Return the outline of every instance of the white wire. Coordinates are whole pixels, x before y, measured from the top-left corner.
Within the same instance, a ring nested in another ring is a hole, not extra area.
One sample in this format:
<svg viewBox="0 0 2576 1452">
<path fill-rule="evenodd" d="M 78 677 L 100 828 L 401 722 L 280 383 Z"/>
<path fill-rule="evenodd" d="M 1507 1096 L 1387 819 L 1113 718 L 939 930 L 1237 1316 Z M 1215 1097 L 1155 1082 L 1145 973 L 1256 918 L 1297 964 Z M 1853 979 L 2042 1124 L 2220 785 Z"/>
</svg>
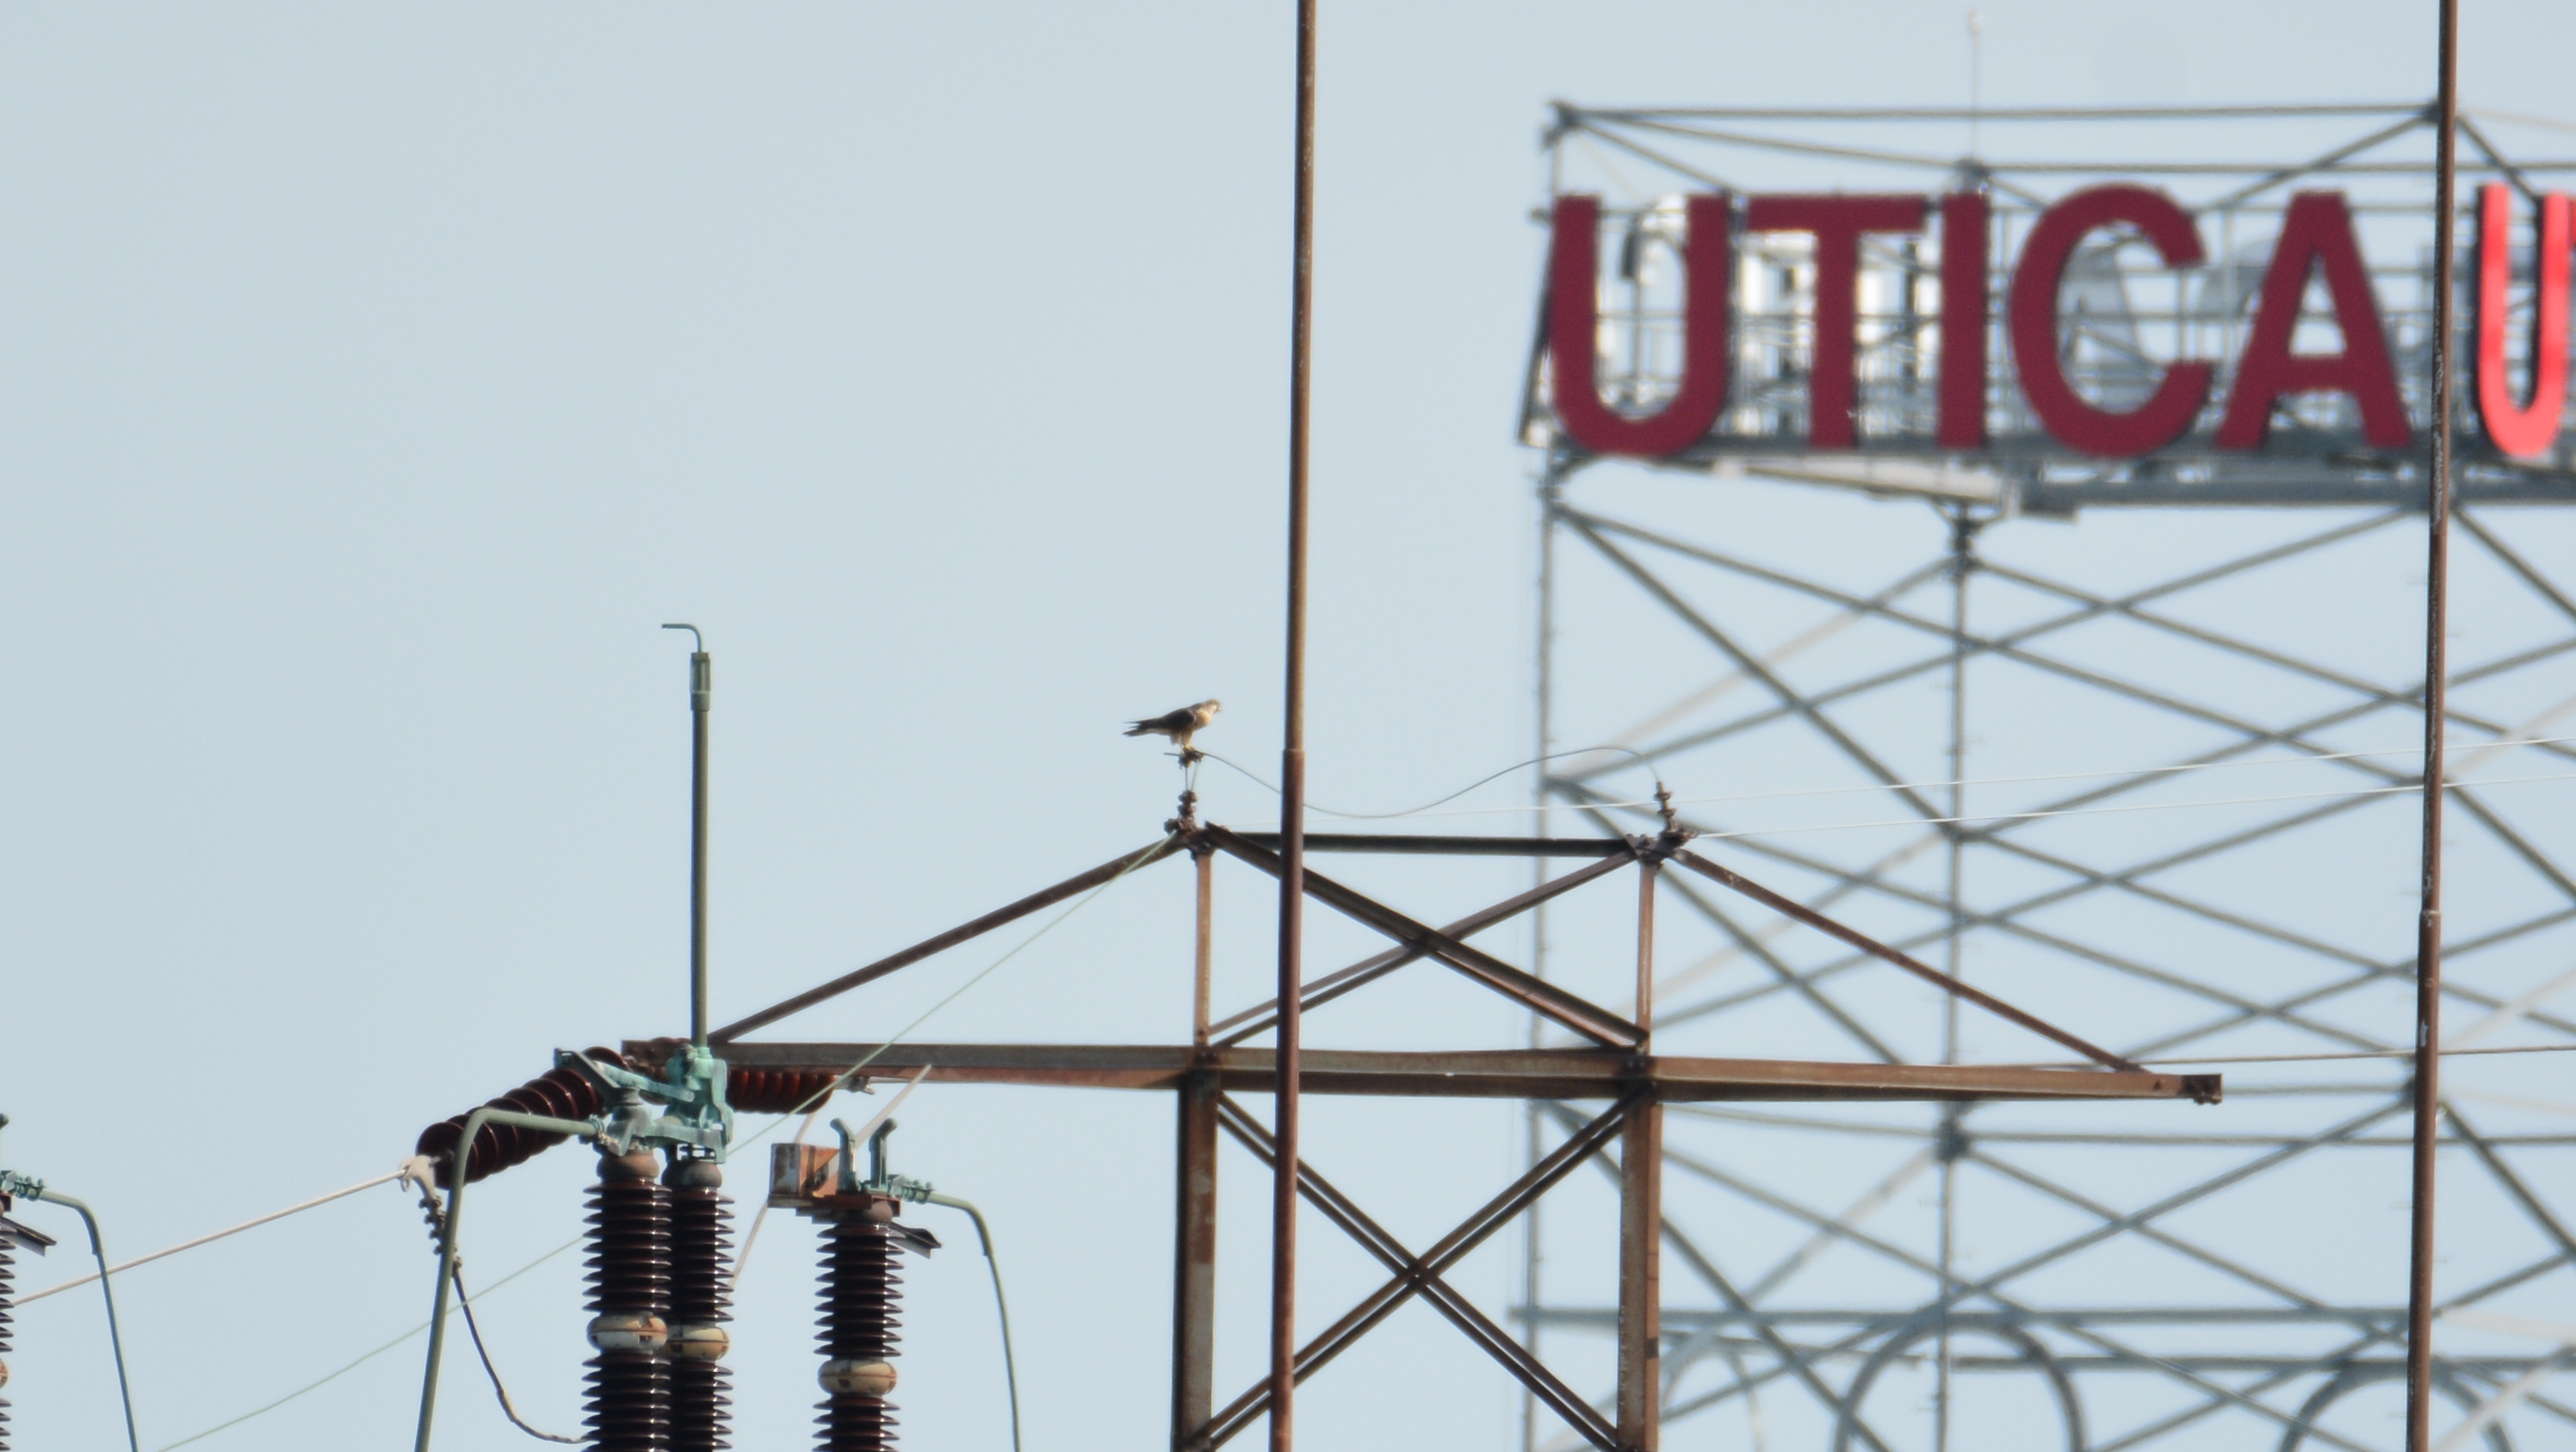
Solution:
<svg viewBox="0 0 2576 1452">
<path fill-rule="evenodd" d="M 846 1070 L 798 1108 L 808 1111 L 795 1139 L 801 1142 L 834 1094 L 877 1059 L 950 1004 L 1127 877 L 1175 838 L 1176 832 L 1136 855 L 1114 876 L 1078 898 L 1020 942 L 947 994 Z M 729 1287 L 737 1284 L 768 1207 L 764 1202 L 737 1257 Z M 789 1110 L 731 1148 L 737 1153 L 766 1137 L 799 1111 Z M 925 1065 L 896 1099 L 871 1120 L 869 1132 L 925 1078 L 931 1067 Z"/>
<path fill-rule="evenodd" d="M 2185 763 L 2160 766 L 2019 776 L 1895 783 L 1771 792 L 1675 798 L 1674 805 L 1716 804 L 1876 793 L 1894 790 L 1926 791 L 1970 787 L 2062 781 L 2123 779 L 2201 771 L 2355 760 L 2380 757 L 2420 755 L 2421 746 L 2223 761 Z M 2576 737 L 2551 737 L 2464 743 L 2445 747 L 2450 752 L 2483 752 L 2512 747 L 2543 746 L 2576 742 Z M 1520 806 L 1396 814 L 1407 818 L 1524 814 L 1530 810 L 1526 804 Z M 1587 804 L 1603 808 L 1642 808 L 1661 805 L 1652 799 Z M 1274 821 L 1255 821 L 1246 826 L 1276 825 Z M 2453 785 L 2486 785 L 2490 782 L 2453 783 Z"/>
<path fill-rule="evenodd" d="M 204 1245 L 400 1178 L 398 1171 L 376 1177 L 190 1240 L 108 1267 L 108 1274 L 121 1273 L 137 1266 Z M 99 1272 L 91 1272 L 21 1297 L 16 1304 L 24 1305 L 99 1280 Z"/>
<path fill-rule="evenodd" d="M 2230 1055 L 2183 1058 L 2163 1058 L 2135 1061 L 2143 1067 L 2217 1064 L 2265 1064 L 2377 1059 L 2412 1059 L 2416 1053 L 2413 1048 L 2284 1055 Z M 2503 1047 L 2443 1049 L 2436 1052 L 2441 1057 L 2567 1052 L 2576 1052 L 2576 1043 Z M 2098 1066 L 2080 1060 L 1996 1066 L 2018 1068 L 2093 1068 Z"/>
<path fill-rule="evenodd" d="M 920 1085 L 935 1066 L 925 1063 L 904 1087 L 868 1121 L 864 1129 L 852 1137 L 853 1144 L 864 1142 Z M 771 1206 L 766 1197 L 736 1255 L 728 1281 L 728 1294 L 739 1283 Z M 791 1144 L 801 1145 L 816 1122 L 828 1107 L 828 1096 L 823 1096 L 807 1114 Z"/>
<path fill-rule="evenodd" d="M 2113 814 L 2328 799 L 2347 799 L 2381 795 L 2421 793 L 2420 784 L 2328 792 L 2287 794 L 2169 803 L 2150 803 L 2108 807 L 2075 808 L 1950 817 L 1916 817 L 1866 822 L 1701 833 L 1697 840 L 1722 840 L 1859 829 L 2029 820 L 2081 815 Z M 2518 784 L 2576 781 L 2576 773 L 2530 777 L 2493 779 L 2474 783 L 2446 783 L 2446 790 Z"/>
<path fill-rule="evenodd" d="M 163 1446 L 157 1452 L 171 1452 L 261 1416 L 326 1385 L 369 1361 L 394 1349 L 429 1329 L 430 1322 L 425 1321 L 398 1336 L 317 1379 L 251 1411 Z M 533 1269 L 580 1244 L 584 1237 L 576 1236 L 488 1285 L 475 1300 L 487 1300 L 495 1292 Z M 450 1309 L 450 1316 L 459 1315 L 463 1309 L 462 1302 Z"/>
<path fill-rule="evenodd" d="M 1813 824 L 1804 826 L 1700 832 L 1695 839 L 1705 841 L 1768 837 L 1832 831 L 2028 820 L 2085 815 L 2114 814 L 2421 793 L 2420 783 L 2407 783 L 2385 787 L 2101 807 L 2070 808 L 1947 817 L 1911 817 L 1847 823 Z M 2497 778 L 2471 782 L 2445 782 L 2445 789 L 2452 791 L 2507 785 L 2576 781 L 2576 773 L 2513 778 Z M 1587 803 L 1582 805 L 1601 809 L 1658 807 L 1653 801 Z M 1755 797 L 1677 799 L 1675 806 L 1687 801 L 1701 802 L 1760 799 Z M 1528 806 L 1492 809 L 1496 813 L 1525 814 Z M 1778 794 L 1788 796 L 1830 794 L 1819 792 Z M 1486 814 L 1464 812 L 1437 814 L 1442 816 Z M 1885 788 L 1862 788 L 1842 790 L 1877 791 Z M 1277 825 L 1257 821 L 1246 826 Z"/>
</svg>

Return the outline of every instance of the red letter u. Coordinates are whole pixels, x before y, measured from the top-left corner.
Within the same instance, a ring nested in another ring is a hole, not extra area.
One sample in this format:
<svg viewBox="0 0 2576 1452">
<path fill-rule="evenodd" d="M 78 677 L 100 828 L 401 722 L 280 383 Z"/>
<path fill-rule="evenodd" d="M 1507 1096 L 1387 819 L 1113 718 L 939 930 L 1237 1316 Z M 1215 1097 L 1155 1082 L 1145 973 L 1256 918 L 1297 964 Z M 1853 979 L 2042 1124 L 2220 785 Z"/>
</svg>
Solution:
<svg viewBox="0 0 2576 1452">
<path fill-rule="evenodd" d="M 1599 198 L 1567 194 L 1556 201 L 1550 273 L 1549 333 L 1554 407 L 1567 436 L 1595 454 L 1659 457 L 1677 452 L 1702 439 L 1717 419 L 1727 392 L 1727 307 L 1730 288 L 1729 203 L 1724 196 L 1694 195 L 1687 200 L 1684 270 L 1683 374 L 1678 392 L 1658 413 L 1637 419 L 1616 412 L 1604 404 L 1597 385 L 1598 311 L 1597 241 Z"/>
<path fill-rule="evenodd" d="M 2531 348 L 2531 390 L 2527 404 L 2515 405 L 2507 361 L 2507 323 L 2511 269 L 2509 228 L 2511 205 L 2510 190 L 2500 183 L 2481 187 L 2476 326 L 2477 406 L 2484 432 L 2500 451 L 2515 458 L 2545 454 L 2558 434 L 2568 386 L 2568 316 L 2570 281 L 2570 198 L 2554 192 L 2541 196 L 2535 252 L 2536 293 Z"/>
</svg>

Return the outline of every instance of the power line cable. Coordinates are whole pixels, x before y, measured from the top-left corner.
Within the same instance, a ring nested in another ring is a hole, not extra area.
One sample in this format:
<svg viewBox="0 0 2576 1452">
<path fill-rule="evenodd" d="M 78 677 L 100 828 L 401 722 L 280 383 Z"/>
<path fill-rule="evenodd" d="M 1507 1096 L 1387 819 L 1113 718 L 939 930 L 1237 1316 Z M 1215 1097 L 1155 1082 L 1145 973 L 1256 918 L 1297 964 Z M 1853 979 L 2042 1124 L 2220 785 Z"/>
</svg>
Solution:
<svg viewBox="0 0 2576 1452">
<path fill-rule="evenodd" d="M 880 1108 L 854 1137 L 854 1141 L 864 1141 L 901 1105 L 926 1077 L 934 1066 L 924 1065 L 895 1097 Z M 771 1206 L 765 1198 L 737 1255 L 728 1282 L 728 1291 L 738 1284 Z M 792 1143 L 801 1144 L 827 1106 L 817 1101 L 806 1116 Z"/>
<path fill-rule="evenodd" d="M 473 1312 L 472 1298 L 467 1292 L 461 1276 L 461 1264 L 451 1261 L 451 1277 L 458 1292 L 459 1304 L 479 1358 L 487 1373 L 503 1414 L 518 1429 L 534 1438 L 549 1442 L 568 1445 L 581 1445 L 586 1439 L 545 1432 L 531 1425 L 517 1412 L 479 1330 L 479 1323 Z"/>
<path fill-rule="evenodd" d="M 101 1287 L 130 1452 L 140 1452 L 138 1431 L 132 1403 L 127 1365 L 122 1346 L 121 1331 L 112 1289 L 112 1274 L 104 1253 L 101 1230 L 95 1211 L 83 1201 L 38 1184 L 25 1192 L 30 1201 L 55 1203 L 75 1211 L 83 1221 L 100 1272 L 85 1279 L 98 1281 Z"/>
<path fill-rule="evenodd" d="M 2329 799 L 2342 800 L 2399 794 L 2421 794 L 2421 784 L 2410 784 L 2329 792 L 2281 794 L 2171 803 L 2148 803 L 2119 806 L 2054 809 L 2012 813 L 1893 819 L 1877 821 L 1699 833 L 1698 840 L 1723 840 L 1803 834 L 1839 830 L 2039 820 L 2084 815 L 2103 815 Z M 2444 790 L 2452 791 L 2507 785 L 2576 781 L 2576 773 L 2519 778 L 2492 779 L 2474 783 L 2446 783 Z"/>
<path fill-rule="evenodd" d="M 778 1116 L 732 1149 L 746 1148 L 767 1136 L 784 1122 L 824 1102 L 870 1064 L 904 1040 L 931 1018 L 1085 907 L 1109 891 L 1179 838 L 1176 830 L 1157 843 L 1135 854 L 1118 873 L 1077 899 L 1019 943 L 928 1008 L 799 1105 Z"/>
<path fill-rule="evenodd" d="M 1876 793 L 1893 790 L 1929 791 L 1949 788 L 2146 777 L 2213 770 L 2299 765 L 2420 754 L 2420 746 L 2223 761 L 2193 762 L 2155 766 L 1987 778 L 1969 778 L 1771 792 L 1676 798 L 1673 805 L 1715 804 Z M 1429 810 L 1512 772 L 1554 757 L 1628 748 L 1594 747 L 1518 763 L 1425 806 L 1397 813 L 1355 814 L 1332 812 L 1317 806 L 1313 810 L 1344 818 L 1381 820 L 1434 814 Z M 2576 737 L 2510 739 L 2456 744 L 2447 749 L 2456 752 L 2483 752 L 2501 748 L 2547 746 L 2576 742 Z M 1527 805 L 1501 808 L 1465 809 L 1440 816 L 1517 814 L 1529 811 Z M 1277 787 L 1223 757 L 1204 752 L 1276 795 Z M 1592 803 L 1603 808 L 1647 807 L 1659 805 L 1651 799 Z M 2488 785 L 2492 782 L 2471 782 L 2463 785 Z"/>
<path fill-rule="evenodd" d="M 959 1210 L 967 1214 L 976 1228 L 994 1287 L 1006 1377 L 1014 1452 L 1021 1452 L 1022 1442 L 1021 1415 L 1010 1324 L 1002 1277 L 993 1246 L 993 1239 L 985 1218 L 978 1207 L 959 1197 L 931 1191 L 923 1197 L 929 1203 Z"/>
<path fill-rule="evenodd" d="M 1650 757 L 1631 748 L 1613 745 L 1602 745 L 1551 753 L 1519 762 L 1490 774 L 1420 807 L 1395 812 L 1359 813 L 1340 811 L 1309 802 L 1308 810 L 1325 815 L 1348 820 L 1385 820 L 1422 815 L 1437 807 L 1519 770 L 1551 760 L 1600 752 L 1613 752 L 1625 754 L 1647 768 L 1660 789 L 1663 783 Z M 1202 749 L 1197 754 L 1220 762 L 1275 795 L 1281 794 L 1279 788 L 1248 769 L 1219 754 Z"/>
<path fill-rule="evenodd" d="M 2117 806 L 2047 809 L 2023 812 L 1950 816 L 1923 816 L 1855 822 L 1697 832 L 1695 840 L 1715 841 L 1846 830 L 1985 823 L 2316 800 L 2337 800 L 2420 793 L 2421 783 L 2409 782 L 2390 786 L 2322 792 L 2261 795 L 2167 803 L 2144 803 Z M 2445 783 L 2446 792 L 2510 785 L 2576 781 L 2576 773 Z M 1587 809 L 1646 809 L 1660 805 L 1650 801 L 1585 802 Z M 1750 800 L 1756 798 L 1677 799 L 1675 803 Z M 1494 812 L 1527 812 L 1527 807 L 1498 809 Z M 1461 812 L 1440 815 L 1455 816 L 1489 814 L 1481 812 Z"/>
<path fill-rule="evenodd" d="M 399 1178 L 397 1170 L 252 1219 L 106 1268 L 108 1274 L 122 1273 L 138 1266 L 189 1250 L 345 1197 Z M 18 1304 L 23 1305 L 100 1280 L 100 1272 L 92 1272 L 54 1285 L 19 1298 Z"/>
<path fill-rule="evenodd" d="M 2136 1060 L 2143 1067 L 2224 1064 L 2266 1064 L 2401 1058 L 2413 1059 L 2416 1049 L 2397 1049 L 2282 1055 L 2227 1055 L 2199 1057 Z M 2576 1051 L 2576 1043 L 2483 1048 L 2438 1049 L 2440 1057 L 2567 1052 Z M 2096 1065 L 2068 1060 L 2054 1063 L 1995 1066 L 2027 1068 L 2092 1068 Z"/>
<path fill-rule="evenodd" d="M 156 1452 L 171 1452 L 254 1419 L 295 1401 L 420 1335 L 430 1328 L 427 1320 L 321 1377 L 273 1401 L 202 1431 L 159 1448 Z M 488 1285 L 483 1295 L 487 1298 L 502 1287 L 580 1244 L 582 1237 L 576 1236 Z"/>
</svg>

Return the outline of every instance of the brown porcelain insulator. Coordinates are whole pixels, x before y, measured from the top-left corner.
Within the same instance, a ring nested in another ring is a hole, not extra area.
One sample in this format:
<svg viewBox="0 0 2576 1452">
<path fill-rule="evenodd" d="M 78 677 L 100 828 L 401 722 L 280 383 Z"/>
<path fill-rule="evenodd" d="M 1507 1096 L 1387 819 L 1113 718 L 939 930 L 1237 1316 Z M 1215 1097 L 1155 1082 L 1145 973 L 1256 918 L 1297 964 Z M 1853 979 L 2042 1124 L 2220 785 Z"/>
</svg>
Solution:
<svg viewBox="0 0 2576 1452">
<path fill-rule="evenodd" d="M 667 1348 L 671 1385 L 671 1447 L 674 1452 L 710 1452 L 729 1447 L 729 1371 L 709 1353 L 722 1344 L 708 1332 L 730 1321 L 730 1210 L 721 1190 L 722 1172 L 712 1159 L 692 1158 L 674 1161 L 663 1178 L 671 1196 L 672 1276 L 668 1322 L 672 1336 Z"/>
<path fill-rule="evenodd" d="M 601 1452 L 661 1452 L 672 1447 L 670 1366 L 660 1352 L 666 1336 L 672 1284 L 671 1191 L 654 1178 L 659 1165 L 650 1151 L 641 1149 L 624 1156 L 600 1156 L 600 1179 L 591 1192 L 589 1281 L 593 1344 L 601 1349 L 588 1364 L 588 1426 L 591 1445 Z"/>
<path fill-rule="evenodd" d="M 897 1356 L 901 1280 L 894 1267 L 899 1252 L 884 1220 L 862 1212 L 832 1224 L 827 1233 L 826 1264 L 819 1306 L 820 1350 L 828 1363 L 883 1362 Z M 895 1444 L 894 1405 L 881 1396 L 864 1395 L 854 1391 L 831 1391 L 819 1407 L 817 1447 L 823 1452 L 888 1452 Z"/>
<path fill-rule="evenodd" d="M 784 1114 L 806 1110 L 840 1076 L 833 1070 L 777 1070 L 731 1066 L 727 1073 L 726 1094 L 728 1105 L 739 1112 Z"/>
<path fill-rule="evenodd" d="M 605 1102 L 597 1084 L 576 1068 L 560 1067 L 487 1102 L 482 1106 L 579 1121 L 602 1112 Z M 568 1137 L 489 1123 L 481 1130 L 473 1151 L 469 1181 L 479 1181 L 563 1142 Z M 414 1152 L 431 1158 L 439 1187 L 452 1189 L 456 1149 L 468 1115 L 460 1114 L 426 1128 L 417 1139 Z M 620 1055 L 595 1047 L 589 1056 L 604 1063 L 628 1067 Z"/>
</svg>

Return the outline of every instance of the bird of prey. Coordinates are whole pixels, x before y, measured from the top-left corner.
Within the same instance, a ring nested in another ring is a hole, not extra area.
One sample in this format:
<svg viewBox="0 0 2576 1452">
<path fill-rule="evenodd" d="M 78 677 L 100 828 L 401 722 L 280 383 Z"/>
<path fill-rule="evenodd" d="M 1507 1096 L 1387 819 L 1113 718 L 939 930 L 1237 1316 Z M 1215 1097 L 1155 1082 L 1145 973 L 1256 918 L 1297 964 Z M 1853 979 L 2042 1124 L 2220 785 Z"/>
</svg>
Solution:
<svg viewBox="0 0 2576 1452">
<path fill-rule="evenodd" d="M 1209 699 L 1190 706 L 1174 710 L 1157 717 L 1135 720 L 1124 734 L 1131 737 L 1152 734 L 1167 737 L 1178 747 L 1185 761 L 1195 760 L 1198 755 L 1190 744 L 1195 731 L 1207 728 L 1221 709 L 1221 701 Z"/>
</svg>

